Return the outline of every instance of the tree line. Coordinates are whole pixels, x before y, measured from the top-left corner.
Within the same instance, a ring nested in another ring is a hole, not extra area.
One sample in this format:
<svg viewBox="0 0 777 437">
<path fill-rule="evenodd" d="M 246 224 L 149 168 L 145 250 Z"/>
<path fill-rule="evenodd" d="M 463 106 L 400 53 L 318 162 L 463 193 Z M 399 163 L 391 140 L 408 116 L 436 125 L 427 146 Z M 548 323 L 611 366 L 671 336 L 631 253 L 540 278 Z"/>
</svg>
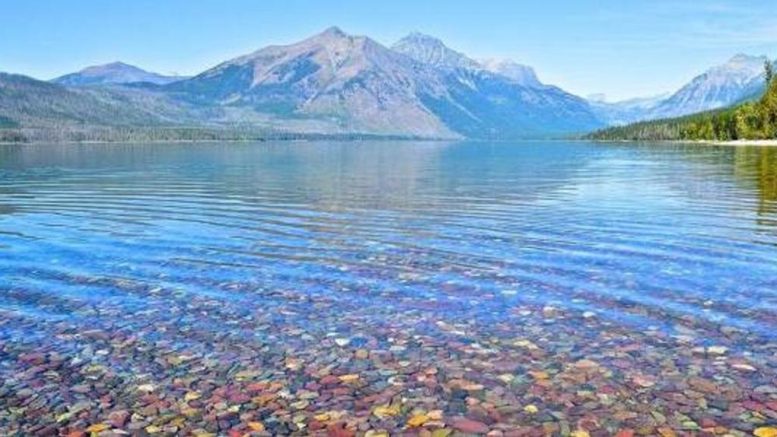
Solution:
<svg viewBox="0 0 777 437">
<path fill-rule="evenodd" d="M 333 133 L 301 133 L 278 131 L 268 129 L 235 127 L 210 128 L 174 126 L 170 127 L 133 127 L 75 126 L 64 124 L 40 128 L 0 128 L 0 143 L 63 142 L 154 142 L 177 141 L 190 142 L 211 141 L 278 141 L 349 140 L 420 140 L 425 138 L 414 136 L 385 134 Z"/>
</svg>

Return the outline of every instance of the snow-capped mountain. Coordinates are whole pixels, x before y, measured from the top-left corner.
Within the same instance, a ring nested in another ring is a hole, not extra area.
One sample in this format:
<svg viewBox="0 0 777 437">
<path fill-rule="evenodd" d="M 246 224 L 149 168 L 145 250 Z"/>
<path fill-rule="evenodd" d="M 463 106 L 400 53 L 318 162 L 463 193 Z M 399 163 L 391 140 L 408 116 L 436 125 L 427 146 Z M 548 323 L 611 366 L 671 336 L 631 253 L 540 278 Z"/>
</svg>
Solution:
<svg viewBox="0 0 777 437">
<path fill-rule="evenodd" d="M 295 44 L 268 47 L 223 63 L 193 78 L 168 85 L 165 89 L 188 101 L 246 108 L 281 119 L 310 120 L 328 124 L 328 130 L 442 137 L 534 137 L 586 131 L 601 125 L 585 101 L 554 87 L 532 88 L 501 75 L 487 71 L 481 65 L 433 38 L 418 34 L 411 35 L 390 49 L 367 37 L 350 35 L 337 28 L 332 28 Z"/>
<path fill-rule="evenodd" d="M 485 59 L 480 61 L 481 66 L 486 70 L 506 77 L 524 86 L 533 87 L 539 87 L 543 86 L 532 67 L 518 63 L 509 59 Z"/>
<path fill-rule="evenodd" d="M 78 72 L 69 74 L 53 79 L 52 82 L 68 86 L 79 86 L 113 84 L 148 83 L 159 85 L 167 84 L 186 78 L 178 76 L 168 76 L 146 71 L 137 67 L 121 62 L 114 62 L 108 64 L 88 67 Z"/>
</svg>

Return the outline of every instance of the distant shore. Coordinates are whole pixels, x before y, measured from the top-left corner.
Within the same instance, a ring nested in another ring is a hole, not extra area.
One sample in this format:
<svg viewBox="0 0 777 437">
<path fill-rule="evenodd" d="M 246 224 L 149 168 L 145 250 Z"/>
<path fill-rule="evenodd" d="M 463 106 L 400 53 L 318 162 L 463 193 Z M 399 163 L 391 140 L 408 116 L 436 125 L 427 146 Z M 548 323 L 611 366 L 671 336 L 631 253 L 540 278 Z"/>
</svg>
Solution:
<svg viewBox="0 0 777 437">
<path fill-rule="evenodd" d="M 701 141 L 701 143 L 716 145 L 733 146 L 754 146 L 773 147 L 777 147 L 777 138 L 772 140 L 745 140 L 723 141 Z"/>
<path fill-rule="evenodd" d="M 517 139 L 513 140 L 493 139 L 433 138 L 368 135 L 356 136 L 336 135 L 330 136 L 323 135 L 319 136 L 300 137 L 280 136 L 272 137 L 207 139 L 124 139 L 69 140 L 63 139 L 20 141 L 0 141 L 0 146 L 13 145 L 37 145 L 60 144 L 85 145 L 100 144 L 120 144 L 124 143 L 147 144 L 165 143 L 178 144 L 239 143 L 274 142 L 305 142 L 328 141 L 401 141 L 424 142 L 454 142 L 458 141 L 477 142 L 496 142 L 500 143 L 521 142 L 557 142 L 564 141 L 602 143 L 643 143 L 689 144 L 722 146 L 745 147 L 749 146 L 760 147 L 777 147 L 777 139 L 767 140 L 739 140 L 729 141 L 707 140 L 630 140 L 626 139 L 608 140 L 586 139 L 573 138 L 569 139 Z"/>
</svg>

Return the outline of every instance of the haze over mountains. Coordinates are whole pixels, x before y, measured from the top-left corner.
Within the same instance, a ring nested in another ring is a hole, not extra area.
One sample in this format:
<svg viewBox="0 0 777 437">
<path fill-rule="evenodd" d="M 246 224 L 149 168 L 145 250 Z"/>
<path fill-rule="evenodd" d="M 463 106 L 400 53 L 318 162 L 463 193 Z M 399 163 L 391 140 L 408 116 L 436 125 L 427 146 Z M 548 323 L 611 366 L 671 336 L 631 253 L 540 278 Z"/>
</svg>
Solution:
<svg viewBox="0 0 777 437">
<path fill-rule="evenodd" d="M 169 130 L 209 130 L 215 138 L 226 132 L 289 133 L 308 135 L 367 135 L 436 138 L 490 138 L 505 139 L 562 137 L 586 132 L 606 126 L 639 120 L 681 115 L 725 106 L 757 95 L 763 86 L 762 73 L 764 58 L 738 55 L 724 65 L 712 68 L 670 96 L 611 103 L 585 99 L 541 82 L 532 68 L 510 60 L 475 60 L 428 35 L 413 33 L 388 47 L 366 36 L 353 36 L 335 27 L 294 44 L 270 46 L 222 63 L 191 78 L 159 75 L 119 62 L 93 67 L 46 82 L 16 75 L 0 74 L 0 127 L 12 128 L 27 139 L 101 138 L 94 131 L 138 129 Z"/>
</svg>

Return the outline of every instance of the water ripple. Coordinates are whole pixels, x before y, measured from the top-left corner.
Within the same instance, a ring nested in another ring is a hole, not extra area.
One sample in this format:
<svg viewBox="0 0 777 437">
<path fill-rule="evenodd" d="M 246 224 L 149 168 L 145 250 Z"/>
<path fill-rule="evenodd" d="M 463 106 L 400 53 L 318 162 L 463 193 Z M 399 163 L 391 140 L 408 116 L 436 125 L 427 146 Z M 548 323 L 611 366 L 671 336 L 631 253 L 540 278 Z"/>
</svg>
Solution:
<svg viewBox="0 0 777 437">
<path fill-rule="evenodd" d="M 454 302 L 473 317 L 498 320 L 519 303 L 558 306 L 581 312 L 591 312 L 633 328 L 659 325 L 669 332 L 692 319 L 700 326 L 732 326 L 769 339 L 777 339 L 777 256 L 777 194 L 767 183 L 777 172 L 777 165 L 752 167 L 771 158 L 773 151 L 703 147 L 627 147 L 556 143 L 491 146 L 476 144 L 329 144 L 230 146 L 92 146 L 66 152 L 59 147 L 9 147 L 0 151 L 0 309 L 29 317 L 81 317 L 81 308 L 102 303 L 134 310 L 152 309 L 161 302 L 149 289 L 177 290 L 167 299 L 201 296 L 221 301 L 224 305 L 261 305 L 268 294 L 257 290 L 286 290 L 300 295 L 319 294 L 378 308 L 394 297 L 399 310 L 432 301 Z"/>
</svg>

